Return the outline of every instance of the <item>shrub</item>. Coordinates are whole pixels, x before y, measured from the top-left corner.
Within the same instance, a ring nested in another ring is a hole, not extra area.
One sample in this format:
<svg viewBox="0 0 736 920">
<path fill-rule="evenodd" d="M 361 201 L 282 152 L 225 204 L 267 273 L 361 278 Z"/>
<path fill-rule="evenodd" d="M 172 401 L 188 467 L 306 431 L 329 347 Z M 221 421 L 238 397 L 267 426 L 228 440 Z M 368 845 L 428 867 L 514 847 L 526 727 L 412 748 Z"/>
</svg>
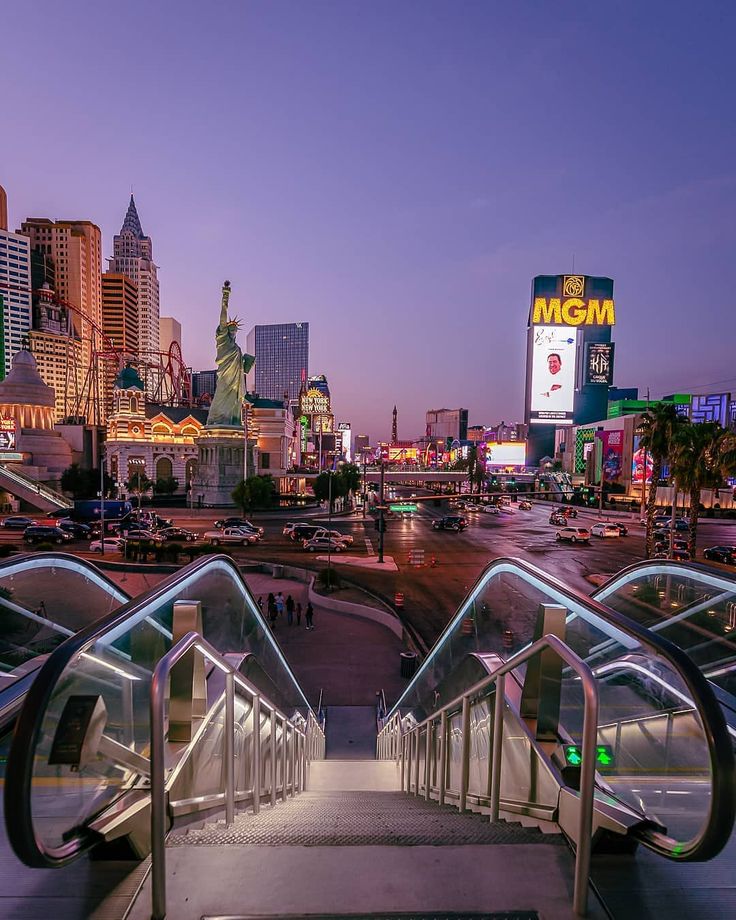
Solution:
<svg viewBox="0 0 736 920">
<path fill-rule="evenodd" d="M 35 547 L 37 551 L 41 551 L 46 552 L 53 551 L 56 547 L 52 543 L 44 541 L 39 543 Z"/>
<path fill-rule="evenodd" d="M 6 558 L 13 553 L 18 551 L 18 547 L 13 544 L 2 544 L 0 547 L 0 558 Z"/>
<path fill-rule="evenodd" d="M 320 570 L 317 577 L 318 584 L 325 589 L 339 589 L 341 586 L 341 580 L 339 575 L 335 569 L 331 568 L 325 568 Z"/>
</svg>

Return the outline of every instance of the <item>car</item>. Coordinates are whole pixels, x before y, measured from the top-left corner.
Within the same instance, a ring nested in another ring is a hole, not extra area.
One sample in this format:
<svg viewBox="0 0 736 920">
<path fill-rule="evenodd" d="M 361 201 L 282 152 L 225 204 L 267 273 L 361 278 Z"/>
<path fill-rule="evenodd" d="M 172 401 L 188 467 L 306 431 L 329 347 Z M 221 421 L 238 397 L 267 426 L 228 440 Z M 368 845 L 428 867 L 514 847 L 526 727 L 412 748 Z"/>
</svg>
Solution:
<svg viewBox="0 0 736 920">
<path fill-rule="evenodd" d="M 577 518 L 578 514 L 577 509 L 572 506 L 566 505 L 568 506 L 564 506 L 560 509 L 561 513 L 570 518 Z"/>
<path fill-rule="evenodd" d="M 105 537 L 104 542 L 104 548 L 105 552 L 123 552 L 125 541 L 120 538 L 114 537 Z M 102 553 L 103 549 L 103 541 L 101 539 L 90 541 L 89 550 L 94 553 Z"/>
<path fill-rule="evenodd" d="M 75 522 L 69 519 L 63 519 L 58 521 L 56 526 L 72 535 L 74 539 L 87 539 L 91 538 L 92 532 L 91 528 L 85 524 Z"/>
<path fill-rule="evenodd" d="M 464 510 L 467 512 L 475 513 L 483 510 L 482 506 L 474 502 L 466 502 Z"/>
<path fill-rule="evenodd" d="M 282 533 L 285 536 L 290 536 L 294 529 L 298 527 L 307 527 L 311 525 L 307 522 L 288 522 L 284 527 Z"/>
<path fill-rule="evenodd" d="M 557 531 L 556 536 L 557 541 L 564 541 L 574 543 L 590 541 L 590 531 L 583 527 L 567 526 Z"/>
<path fill-rule="evenodd" d="M 485 513 L 499 515 L 499 507 L 492 504 L 488 504 L 481 506 L 481 510 Z"/>
<path fill-rule="evenodd" d="M 24 530 L 28 527 L 37 525 L 37 521 L 24 516 L 11 516 L 4 519 L 2 523 L 2 526 L 8 529 L 13 529 Z"/>
<path fill-rule="evenodd" d="M 321 551 L 326 552 L 330 549 L 330 552 L 339 553 L 347 548 L 346 544 L 331 537 L 323 536 L 316 536 L 311 539 L 303 541 L 303 546 L 306 551 L 312 552 Z"/>
<path fill-rule="evenodd" d="M 196 533 L 180 527 L 170 527 L 159 530 L 158 535 L 166 542 L 194 542 L 196 539 Z"/>
<path fill-rule="evenodd" d="M 217 529 L 223 529 L 233 527 L 240 527 L 245 526 L 257 531 L 262 534 L 264 533 L 264 528 L 255 525 L 247 519 L 242 517 L 231 517 L 219 520 L 214 522 L 214 527 Z"/>
<path fill-rule="evenodd" d="M 521 510 L 532 510 L 532 503 L 527 500 L 523 500 L 519 502 L 518 507 Z"/>
<path fill-rule="evenodd" d="M 128 531 L 127 535 L 124 539 L 124 542 L 128 542 L 135 545 L 142 546 L 161 546 L 165 540 L 156 532 L 141 530 L 135 530 L 133 531 Z"/>
<path fill-rule="evenodd" d="M 591 535 L 601 538 L 617 538 L 621 536 L 619 528 L 614 524 L 607 522 L 597 522 L 592 526 L 590 531 Z"/>
<path fill-rule="evenodd" d="M 343 534 L 335 530 L 328 530 L 322 527 L 315 535 L 315 537 L 330 537 L 349 546 L 353 544 L 355 538 L 351 535 Z"/>
<path fill-rule="evenodd" d="M 567 516 L 559 511 L 553 511 L 549 518 L 549 524 L 557 526 L 563 526 L 563 527 L 567 525 Z"/>
<path fill-rule="evenodd" d="M 143 524 L 150 530 L 153 530 L 172 526 L 174 522 L 170 519 L 166 519 L 160 516 L 155 512 L 149 510 L 135 509 L 121 519 L 120 524 L 121 530 L 126 530 L 132 523 Z"/>
<path fill-rule="evenodd" d="M 703 555 L 706 560 L 724 563 L 728 565 L 736 565 L 736 546 L 730 545 L 720 545 L 705 549 Z"/>
<path fill-rule="evenodd" d="M 69 518 L 74 509 L 71 508 L 60 508 L 47 512 L 46 517 L 48 519 L 56 520 Z"/>
<path fill-rule="evenodd" d="M 681 561 L 685 562 L 690 561 L 691 557 L 689 551 L 685 549 L 675 549 L 670 553 L 664 550 L 654 554 L 654 559 L 670 559 L 676 561 Z"/>
<path fill-rule="evenodd" d="M 446 515 L 432 521 L 432 528 L 436 530 L 448 530 L 454 532 L 459 532 L 467 527 L 467 521 L 462 515 Z"/>
<path fill-rule="evenodd" d="M 628 528 L 623 523 L 619 521 L 615 521 L 610 523 L 614 524 L 612 525 L 617 527 L 621 536 L 628 536 Z"/>
<path fill-rule="evenodd" d="M 306 539 L 311 539 L 319 530 L 323 529 L 320 525 L 306 524 L 295 526 L 290 535 L 290 540 L 301 542 Z"/>
<path fill-rule="evenodd" d="M 251 529 L 251 528 L 243 526 L 228 528 L 239 532 L 248 538 L 249 543 L 253 544 L 258 542 L 262 539 L 262 535 L 257 531 Z"/>
<path fill-rule="evenodd" d="M 43 542 L 49 542 L 59 544 L 70 542 L 74 539 L 74 536 L 58 527 L 51 525 L 30 525 L 25 530 L 23 536 L 24 541 L 30 545 Z"/>
<path fill-rule="evenodd" d="M 236 528 L 225 528 L 221 530 L 209 531 L 204 534 L 204 540 L 211 543 L 213 546 L 226 545 L 236 545 L 245 546 L 257 541 L 253 535 L 249 535 L 242 531 Z"/>
</svg>

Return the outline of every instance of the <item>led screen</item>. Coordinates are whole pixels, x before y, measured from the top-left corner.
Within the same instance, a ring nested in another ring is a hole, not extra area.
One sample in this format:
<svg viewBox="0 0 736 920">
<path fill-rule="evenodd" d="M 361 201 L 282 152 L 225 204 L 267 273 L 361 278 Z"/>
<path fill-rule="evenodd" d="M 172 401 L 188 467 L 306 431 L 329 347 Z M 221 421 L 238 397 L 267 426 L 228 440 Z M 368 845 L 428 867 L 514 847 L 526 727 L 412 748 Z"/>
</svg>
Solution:
<svg viewBox="0 0 736 920">
<path fill-rule="evenodd" d="M 490 442 L 486 444 L 486 450 L 485 454 L 486 466 L 490 467 L 503 466 L 511 466 L 524 467 L 526 460 L 526 443 L 522 441 L 515 441 L 513 442 Z"/>
<path fill-rule="evenodd" d="M 572 421 L 575 392 L 576 366 L 576 332 L 563 326 L 535 326 L 533 332 L 532 369 L 530 415 L 530 423 L 563 423 Z"/>
</svg>

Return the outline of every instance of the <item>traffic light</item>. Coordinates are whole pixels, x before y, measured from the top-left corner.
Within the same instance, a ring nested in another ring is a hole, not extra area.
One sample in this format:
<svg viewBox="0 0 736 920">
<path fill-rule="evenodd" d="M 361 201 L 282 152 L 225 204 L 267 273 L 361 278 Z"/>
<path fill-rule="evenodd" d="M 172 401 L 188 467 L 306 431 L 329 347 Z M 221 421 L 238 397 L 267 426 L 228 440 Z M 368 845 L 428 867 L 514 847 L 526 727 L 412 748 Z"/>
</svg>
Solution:
<svg viewBox="0 0 736 920">
<path fill-rule="evenodd" d="M 380 532 L 386 532 L 386 521 L 380 517 L 377 517 L 374 523 L 375 529 Z"/>
</svg>

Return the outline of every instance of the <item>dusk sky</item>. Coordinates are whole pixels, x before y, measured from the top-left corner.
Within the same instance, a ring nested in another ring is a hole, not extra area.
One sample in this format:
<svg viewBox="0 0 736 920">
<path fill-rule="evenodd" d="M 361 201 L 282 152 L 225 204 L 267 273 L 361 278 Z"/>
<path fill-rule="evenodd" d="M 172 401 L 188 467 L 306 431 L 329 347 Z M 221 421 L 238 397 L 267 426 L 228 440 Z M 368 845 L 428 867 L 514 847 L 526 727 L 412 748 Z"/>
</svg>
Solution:
<svg viewBox="0 0 736 920">
<path fill-rule="evenodd" d="M 736 389 L 733 327 L 736 190 L 733 52 L 736 6 L 733 2 L 366 2 L 126 2 L 122 4 L 38 0 L 4 6 L 2 17 L 3 108 L 0 183 L 8 191 L 11 229 L 28 216 L 92 220 L 101 226 L 106 257 L 122 222 L 132 185 L 144 231 L 152 237 L 161 287 L 161 313 L 182 321 L 185 361 L 196 369 L 214 367 L 214 333 L 223 278 L 233 282 L 232 308 L 248 329 L 255 323 L 310 321 L 312 372 L 328 375 L 336 416 L 375 438 L 389 438 L 393 404 L 399 408 L 399 437 L 421 436 L 426 408 L 467 406 L 471 425 L 523 420 L 526 327 L 532 276 L 575 271 L 614 278 L 617 311 L 615 384 L 650 389 L 652 395 Z"/>
</svg>

